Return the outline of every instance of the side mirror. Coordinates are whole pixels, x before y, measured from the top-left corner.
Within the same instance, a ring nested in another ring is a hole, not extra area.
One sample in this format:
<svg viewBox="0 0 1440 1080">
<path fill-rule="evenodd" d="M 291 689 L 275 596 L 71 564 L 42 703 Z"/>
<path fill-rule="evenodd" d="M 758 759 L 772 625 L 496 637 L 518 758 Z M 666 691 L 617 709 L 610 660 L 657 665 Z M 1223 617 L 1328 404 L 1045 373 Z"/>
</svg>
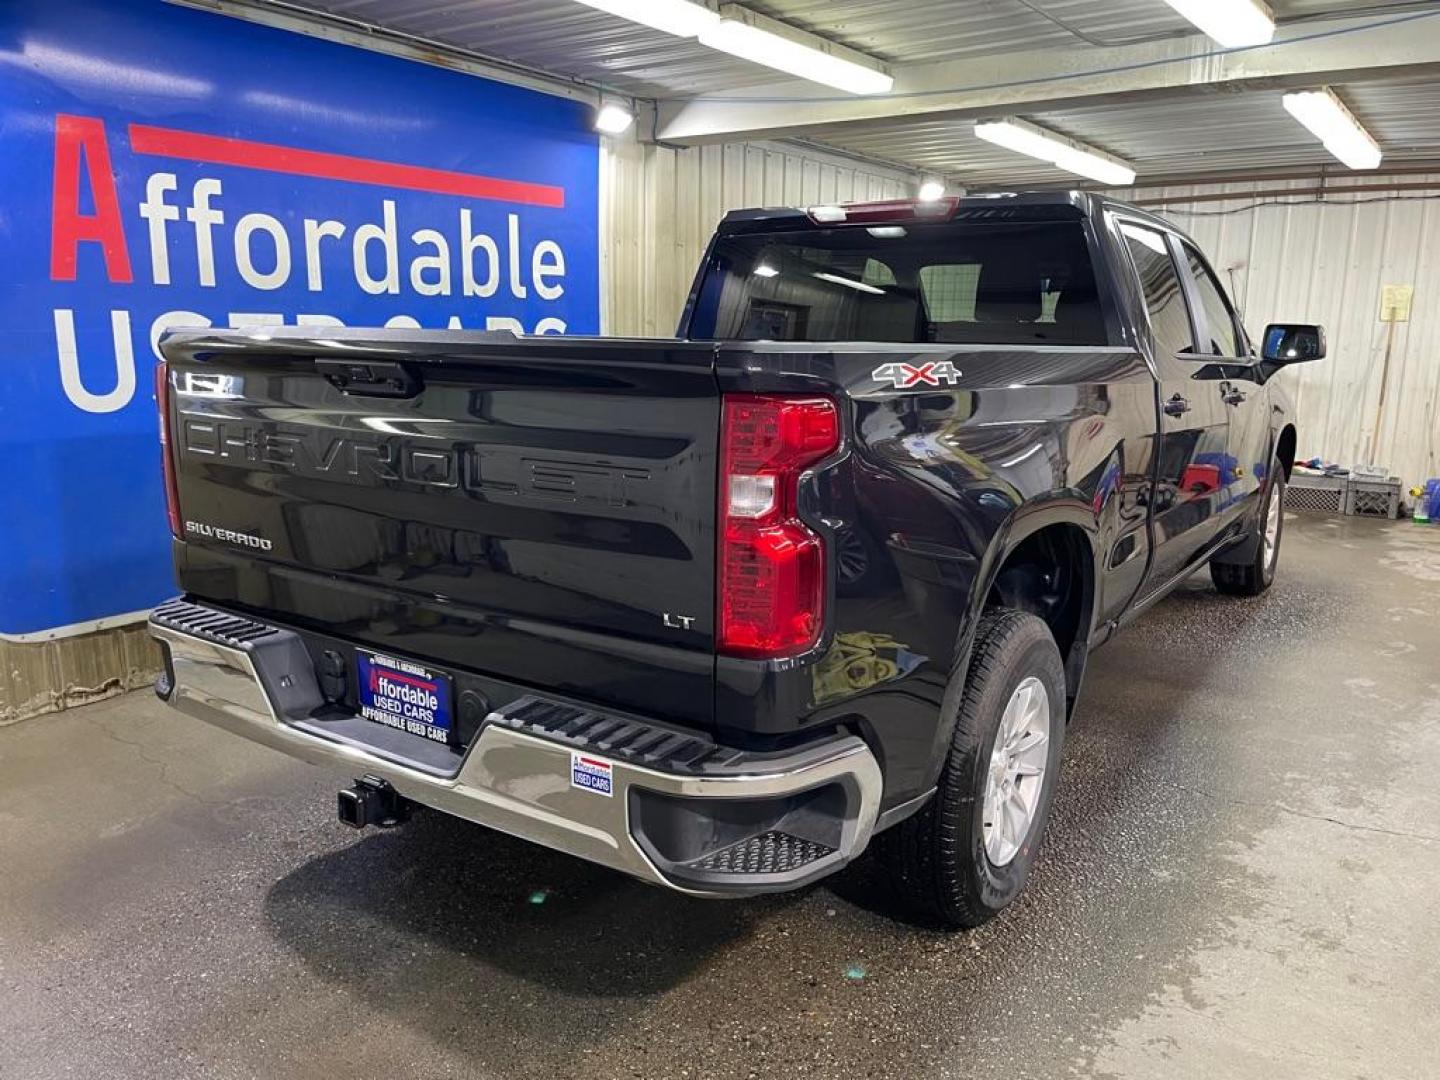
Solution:
<svg viewBox="0 0 1440 1080">
<path fill-rule="evenodd" d="M 1323 328 L 1317 325 L 1299 324 L 1272 324 L 1266 327 L 1263 340 L 1262 360 L 1279 365 L 1283 365 L 1322 359 L 1326 354 L 1326 342 Z"/>
</svg>

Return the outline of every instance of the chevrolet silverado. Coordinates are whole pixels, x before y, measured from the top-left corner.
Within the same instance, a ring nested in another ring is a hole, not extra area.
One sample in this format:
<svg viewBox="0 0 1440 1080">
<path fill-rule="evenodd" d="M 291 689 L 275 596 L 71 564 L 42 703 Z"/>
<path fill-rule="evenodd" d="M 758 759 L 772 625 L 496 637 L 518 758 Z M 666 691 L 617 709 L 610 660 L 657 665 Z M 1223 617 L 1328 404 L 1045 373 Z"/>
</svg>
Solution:
<svg viewBox="0 0 1440 1080">
<path fill-rule="evenodd" d="M 1272 324 L 1256 350 L 1199 247 L 1162 218 L 1116 201 L 1074 192 L 740 211 L 727 214 L 703 259 L 674 340 L 325 328 L 171 332 L 156 377 L 178 597 L 155 610 L 150 625 L 166 656 L 156 692 L 180 711 L 356 779 L 339 794 L 339 817 L 353 826 L 397 824 L 418 803 L 698 896 L 731 896 L 794 889 L 835 871 L 871 847 L 898 893 L 918 912 L 949 926 L 976 926 L 1015 899 L 1035 862 L 1057 781 L 1063 742 L 1091 652 L 1201 566 L 1223 593 L 1254 597 L 1274 580 L 1297 430 L 1275 372 L 1325 354 L 1318 326 Z"/>
</svg>

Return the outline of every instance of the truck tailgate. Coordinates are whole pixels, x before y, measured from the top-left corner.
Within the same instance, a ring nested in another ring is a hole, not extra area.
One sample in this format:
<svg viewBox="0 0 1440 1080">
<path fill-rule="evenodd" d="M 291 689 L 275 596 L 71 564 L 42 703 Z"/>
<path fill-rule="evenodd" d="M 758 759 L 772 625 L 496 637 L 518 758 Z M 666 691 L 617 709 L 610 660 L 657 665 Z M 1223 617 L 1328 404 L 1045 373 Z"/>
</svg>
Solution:
<svg viewBox="0 0 1440 1080">
<path fill-rule="evenodd" d="M 719 405 L 710 344 L 619 339 L 533 338 L 411 330 L 327 330 L 236 333 L 182 332 L 165 339 L 181 532 L 176 561 L 181 585 L 190 596 L 251 611 L 380 650 L 702 726 L 712 723 L 716 451 Z"/>
</svg>

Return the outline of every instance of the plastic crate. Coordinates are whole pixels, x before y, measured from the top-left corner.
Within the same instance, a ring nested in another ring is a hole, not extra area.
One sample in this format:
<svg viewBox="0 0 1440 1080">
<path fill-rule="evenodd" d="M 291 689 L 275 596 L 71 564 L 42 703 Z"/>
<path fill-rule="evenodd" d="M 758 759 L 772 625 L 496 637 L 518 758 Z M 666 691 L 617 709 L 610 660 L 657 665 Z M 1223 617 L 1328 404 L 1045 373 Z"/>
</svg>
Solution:
<svg viewBox="0 0 1440 1080">
<path fill-rule="evenodd" d="M 1394 519 L 1398 518 L 1402 491 L 1402 483 L 1398 478 L 1392 477 L 1386 480 L 1352 479 L 1347 487 L 1345 513 L 1349 515 Z"/>
<path fill-rule="evenodd" d="M 1332 476 L 1297 472 L 1292 476 L 1285 490 L 1284 509 L 1291 511 L 1314 513 L 1343 514 L 1347 512 L 1349 478 L 1345 476 Z"/>
</svg>

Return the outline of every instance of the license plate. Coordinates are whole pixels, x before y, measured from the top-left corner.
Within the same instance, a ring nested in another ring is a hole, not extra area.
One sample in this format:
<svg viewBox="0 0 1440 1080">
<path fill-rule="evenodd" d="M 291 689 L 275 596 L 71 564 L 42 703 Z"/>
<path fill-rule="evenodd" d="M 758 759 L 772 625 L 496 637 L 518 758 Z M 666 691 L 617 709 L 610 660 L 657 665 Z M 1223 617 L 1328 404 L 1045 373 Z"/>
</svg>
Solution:
<svg viewBox="0 0 1440 1080">
<path fill-rule="evenodd" d="M 448 676 L 413 663 L 379 654 L 357 651 L 360 712 L 363 717 L 390 727 L 439 742 L 448 742 L 451 728 L 451 685 Z"/>
</svg>

